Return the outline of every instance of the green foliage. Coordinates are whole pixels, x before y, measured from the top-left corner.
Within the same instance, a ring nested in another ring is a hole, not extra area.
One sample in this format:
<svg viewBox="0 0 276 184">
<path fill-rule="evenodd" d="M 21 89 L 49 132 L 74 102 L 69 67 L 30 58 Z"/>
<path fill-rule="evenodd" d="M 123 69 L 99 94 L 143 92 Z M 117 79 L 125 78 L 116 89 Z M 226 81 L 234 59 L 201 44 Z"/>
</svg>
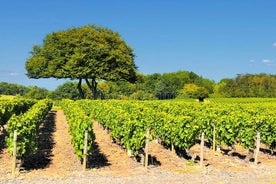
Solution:
<svg viewBox="0 0 276 184">
<path fill-rule="evenodd" d="M 145 142 L 145 132 L 147 128 L 144 123 L 146 122 L 141 120 L 143 112 L 140 108 L 135 111 L 136 112 L 131 114 L 127 111 L 121 108 L 124 104 L 117 104 L 121 106 L 113 106 L 113 101 L 108 102 L 100 101 L 79 101 L 79 103 L 90 117 L 96 120 L 103 125 L 106 129 L 111 130 L 111 137 L 127 149 L 132 151 L 134 155 L 144 146 Z"/>
<path fill-rule="evenodd" d="M 8 126 L 7 133 L 8 131 L 8 137 L 6 137 L 6 143 L 8 147 L 9 153 L 12 154 L 13 148 L 13 144 L 14 130 L 17 130 L 17 157 L 21 159 L 23 159 L 36 152 L 38 148 L 37 143 L 37 138 L 39 134 L 39 127 L 40 125 L 44 120 L 46 116 L 50 110 L 52 106 L 52 101 L 48 100 L 49 99 L 45 99 L 39 101 L 35 104 L 25 113 L 20 115 L 16 115 L 14 114 L 9 120 L 7 124 Z"/>
<path fill-rule="evenodd" d="M 209 94 L 207 89 L 203 87 L 200 87 L 195 84 L 191 83 L 193 84 L 185 84 L 183 90 L 182 88 L 179 92 L 179 96 L 178 96 L 179 98 L 184 97 L 199 99 L 201 101 L 206 98 L 209 97 Z"/>
<path fill-rule="evenodd" d="M 29 86 L 27 91 L 24 96 L 24 97 L 29 98 L 35 99 L 39 100 L 47 98 L 49 94 L 48 90 L 44 88 L 40 88 L 36 86 Z"/>
<path fill-rule="evenodd" d="M 97 81 L 102 80 L 112 81 L 123 80 L 131 82 L 136 82 L 136 67 L 134 61 L 134 56 L 132 48 L 126 44 L 117 32 L 113 32 L 112 30 L 93 25 L 88 25 L 77 28 L 73 28 L 63 31 L 55 32 L 47 35 L 43 42 L 43 45 L 33 47 L 32 55 L 26 62 L 26 68 L 28 77 L 33 78 L 59 78 L 80 79 L 78 80 L 85 79 L 90 89 L 93 91 L 94 97 L 96 96 Z"/>
<path fill-rule="evenodd" d="M 128 150 L 131 150 L 134 155 L 144 148 L 145 144 L 145 138 L 147 129 L 151 128 L 151 140 L 158 137 L 161 138 L 164 143 L 169 144 L 173 143 L 177 147 L 184 149 L 189 149 L 196 142 L 199 129 L 199 126 L 194 126 L 193 118 L 189 116 L 173 116 L 165 112 L 156 113 L 158 102 L 148 101 L 149 102 L 127 101 L 83 101 L 83 100 L 78 103 L 89 115 L 100 123 L 107 129 L 111 130 L 111 137 Z"/>
<path fill-rule="evenodd" d="M 102 82 L 102 84 L 105 84 L 103 89 L 101 91 L 105 99 L 143 99 L 141 100 L 150 99 L 156 99 L 154 98 L 163 99 L 173 99 L 179 94 L 179 90 L 186 84 L 193 82 L 200 87 L 204 87 L 208 90 L 208 94 L 213 92 L 214 82 L 210 80 L 201 77 L 192 72 L 182 71 L 176 71 L 178 72 L 167 73 L 161 74 L 163 75 L 157 73 L 148 75 L 137 74 L 137 80 L 135 84 L 131 84 L 123 81 L 115 82 Z"/>
<path fill-rule="evenodd" d="M 64 112 L 69 125 L 69 132 L 72 137 L 71 141 L 76 153 L 76 154 L 79 158 L 83 158 L 84 141 L 85 133 L 86 129 L 88 132 L 88 138 L 87 151 L 88 155 L 92 155 L 92 151 L 95 138 L 92 125 L 92 119 L 87 116 L 83 110 L 76 102 L 69 100 L 62 100 L 62 101 L 61 105 Z"/>
<path fill-rule="evenodd" d="M 261 136 L 262 142 L 266 145 L 268 145 L 272 153 L 274 152 L 272 152 L 276 147 L 276 119 L 275 115 L 271 114 L 272 115 L 264 117 L 266 118 L 266 119 L 264 123 L 261 128 L 260 133 L 261 131 Z"/>
<path fill-rule="evenodd" d="M 179 96 L 179 92 L 183 87 L 186 84 L 193 83 L 200 87 L 204 87 L 209 91 L 206 93 L 213 93 L 213 90 L 214 82 L 208 79 L 205 79 L 192 72 L 184 71 L 176 71 L 178 72 L 166 73 L 162 74 L 164 75 L 157 74 L 149 75 L 144 79 L 145 83 L 145 87 L 146 91 L 148 91 L 152 93 L 154 92 L 156 97 L 159 99 L 173 99 Z"/>
<path fill-rule="evenodd" d="M 106 94 L 106 98 L 111 99 L 117 99 L 121 97 L 119 96 L 123 96 L 128 97 L 135 92 L 136 88 L 135 84 L 128 83 L 123 81 L 119 81 L 117 82 L 109 82 L 105 83 L 107 84 L 109 88 L 109 92 Z"/>
<path fill-rule="evenodd" d="M 153 94 L 147 93 L 141 90 L 140 90 L 136 92 L 135 92 L 130 95 L 130 99 L 135 100 L 152 100 L 157 99 Z"/>
<path fill-rule="evenodd" d="M 0 94 L 9 95 L 20 95 L 22 96 L 27 92 L 28 88 L 22 85 L 16 84 L 12 84 L 4 82 L 0 82 Z"/>
<path fill-rule="evenodd" d="M 217 84 L 216 89 L 216 93 L 220 94 L 224 97 L 266 97 L 264 98 L 271 97 L 276 97 L 276 75 L 262 74 L 246 74 L 244 75 L 239 75 L 234 79 L 223 79 Z"/>
<path fill-rule="evenodd" d="M 58 86 L 55 90 L 51 92 L 50 97 L 53 99 L 61 100 L 62 99 L 70 99 L 75 100 L 80 98 L 79 95 L 79 93 L 77 89 L 77 83 L 75 82 L 66 82 Z"/>
<path fill-rule="evenodd" d="M 9 95 L 13 95 L 22 96 L 27 98 L 36 99 L 43 99 L 47 97 L 49 92 L 48 91 L 47 89 L 38 87 L 36 86 L 31 86 L 27 87 L 17 84 L 12 84 L 4 82 L 1 82 L 0 85 L 0 94 Z"/>
<path fill-rule="evenodd" d="M 275 127 L 276 127 L 275 113 L 276 103 L 272 103 L 267 101 L 253 103 L 248 100 L 248 103 L 238 103 L 234 101 L 231 103 L 220 102 L 200 103 L 177 101 L 96 101 L 83 100 L 77 102 L 90 117 L 95 119 L 107 129 L 111 130 L 111 137 L 127 149 L 131 150 L 135 154 L 145 146 L 145 137 L 147 128 L 151 128 L 151 139 L 159 138 L 165 145 L 172 145 L 181 150 L 187 150 L 196 144 L 200 134 L 204 131 L 207 141 L 212 144 L 213 140 L 213 134 L 215 129 L 216 141 L 216 145 L 223 146 L 221 145 L 231 146 L 234 144 L 240 144 L 243 148 L 250 149 L 255 149 L 256 136 L 257 132 L 261 132 L 262 143 L 272 150 L 276 147 Z"/>
<path fill-rule="evenodd" d="M 0 99 L 0 126 L 2 126 L 7 123 L 7 122 L 13 114 L 18 115 L 27 111 L 35 102 L 34 100 L 25 99 L 21 98 L 14 98 L 12 99 L 6 99 L 4 100 Z"/>
<path fill-rule="evenodd" d="M 140 91 L 142 87 L 142 90 L 148 93 L 152 93 L 152 94 L 156 95 L 156 87 L 155 89 L 157 82 L 161 80 L 162 75 L 158 73 L 153 73 L 155 74 L 145 75 L 143 81 L 141 81 L 139 85 L 140 85 L 140 89 L 139 87 Z"/>
</svg>

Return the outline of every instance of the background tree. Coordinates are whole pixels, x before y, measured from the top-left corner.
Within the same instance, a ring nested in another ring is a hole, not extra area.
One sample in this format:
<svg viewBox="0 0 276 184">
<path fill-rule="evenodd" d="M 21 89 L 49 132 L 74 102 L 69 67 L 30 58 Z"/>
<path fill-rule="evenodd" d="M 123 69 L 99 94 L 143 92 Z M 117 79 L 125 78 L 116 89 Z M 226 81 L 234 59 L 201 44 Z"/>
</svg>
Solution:
<svg viewBox="0 0 276 184">
<path fill-rule="evenodd" d="M 127 99 L 130 95 L 136 91 L 136 85 L 134 84 L 123 81 L 119 81 L 117 82 L 107 82 L 107 84 L 109 87 L 109 93 L 107 94 L 106 95 L 107 98 L 112 99 Z"/>
<path fill-rule="evenodd" d="M 213 92 L 214 85 L 215 83 L 209 79 L 205 79 L 200 76 L 199 76 L 193 72 L 183 71 L 179 71 L 170 73 L 165 73 L 159 77 L 161 78 L 156 82 L 155 87 L 155 95 L 160 99 L 172 99 L 179 95 L 179 90 L 181 90 L 185 84 L 189 84 L 192 83 L 200 87 L 203 87 L 208 90 L 208 94 L 214 93 Z"/>
<path fill-rule="evenodd" d="M 183 88 L 183 89 L 180 90 L 179 93 L 178 97 L 181 98 L 183 97 L 190 98 L 198 99 L 200 102 L 204 101 L 204 99 L 209 97 L 209 93 L 207 89 L 204 87 L 200 87 L 195 84 L 191 83 L 193 84 L 185 84 Z"/>
<path fill-rule="evenodd" d="M 177 90 L 176 86 L 174 86 L 173 82 L 168 78 L 162 78 L 161 80 L 156 83 L 155 88 L 155 94 L 156 92 L 155 96 L 159 99 L 173 99 L 175 98 L 177 94 Z"/>
<path fill-rule="evenodd" d="M 66 82 L 58 86 L 55 90 L 51 92 L 50 97 L 50 98 L 59 100 L 64 99 L 70 99 L 75 100 L 80 99 L 79 93 L 77 89 L 78 82 Z"/>
<path fill-rule="evenodd" d="M 38 87 L 36 86 L 29 86 L 27 91 L 24 96 L 25 97 L 35 99 L 39 99 L 37 100 L 47 98 L 49 94 L 49 91 L 47 89 Z"/>
<path fill-rule="evenodd" d="M 143 85 L 139 85 L 144 87 L 142 88 L 144 89 L 141 89 L 147 93 L 151 93 L 156 94 L 155 90 L 157 89 L 155 88 L 157 83 L 157 82 L 161 80 L 162 75 L 158 73 L 153 73 L 155 74 L 152 74 L 144 76 Z"/>
<path fill-rule="evenodd" d="M 28 90 L 28 88 L 22 85 L 17 84 L 13 84 L 5 82 L 0 82 L 0 94 L 7 95 L 21 95 L 21 96 L 25 95 L 25 94 Z"/>
<path fill-rule="evenodd" d="M 178 95 L 178 91 L 183 88 L 184 85 L 190 83 L 194 83 L 199 86 L 206 88 L 208 90 L 209 94 L 213 93 L 213 89 L 215 84 L 214 82 L 208 79 L 203 78 L 192 72 L 184 71 L 176 71 L 178 72 L 173 72 L 161 74 L 157 73 L 151 74 L 149 75 L 137 74 L 137 80 L 135 84 L 128 83 L 123 81 L 115 82 L 101 82 L 107 86 L 104 88 L 109 90 L 103 90 L 105 98 L 126 99 L 169 99 L 174 99 Z"/>
<path fill-rule="evenodd" d="M 158 99 L 153 95 L 155 94 L 145 92 L 141 90 L 139 90 L 135 92 L 130 95 L 130 99 L 135 100 L 153 100 Z"/>
<path fill-rule="evenodd" d="M 222 79 L 216 86 L 216 93 L 224 97 L 276 97 L 276 75 L 272 75 L 266 74 L 260 73 L 262 74 L 243 74 L 245 75 L 240 74 L 234 79 Z"/>
<path fill-rule="evenodd" d="M 30 78 L 61 78 L 76 79 L 79 81 L 77 87 L 82 98 L 84 98 L 84 93 L 82 87 L 82 80 L 84 80 L 91 91 L 95 100 L 97 97 L 97 83 L 102 80 L 109 81 L 115 81 L 122 80 L 130 82 L 136 82 L 136 66 L 134 62 L 134 56 L 133 49 L 127 45 L 117 32 L 113 32 L 112 30 L 93 25 L 89 25 L 78 28 L 74 28 L 63 31 L 55 32 L 47 35 L 43 42 L 42 46 L 34 46 L 31 53 L 31 57 L 27 59 L 26 64 L 27 76 Z"/>
<path fill-rule="evenodd" d="M 223 78 L 225 79 L 221 79 L 220 82 L 217 83 L 214 88 L 214 95 L 212 96 L 219 97 L 229 97 L 231 96 L 229 92 L 226 88 L 227 83 L 232 79 Z"/>
</svg>

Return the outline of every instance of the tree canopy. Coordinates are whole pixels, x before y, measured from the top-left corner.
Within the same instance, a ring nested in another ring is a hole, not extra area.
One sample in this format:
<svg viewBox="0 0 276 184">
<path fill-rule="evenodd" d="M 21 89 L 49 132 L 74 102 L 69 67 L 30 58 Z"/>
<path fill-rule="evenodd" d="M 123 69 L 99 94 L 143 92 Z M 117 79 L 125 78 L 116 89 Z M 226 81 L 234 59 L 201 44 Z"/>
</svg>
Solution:
<svg viewBox="0 0 276 184">
<path fill-rule="evenodd" d="M 136 83 L 132 84 L 124 82 L 110 82 L 106 83 L 105 89 L 108 85 L 108 90 L 103 90 L 105 98 L 119 98 L 126 99 L 124 98 L 137 99 L 173 99 L 180 95 L 178 94 L 185 84 L 195 84 L 199 87 L 204 87 L 207 91 L 208 94 L 212 94 L 215 82 L 208 79 L 202 77 L 198 75 L 193 72 L 185 71 L 181 71 L 160 74 L 158 73 L 150 74 L 148 75 L 138 74 L 137 78 L 138 78 Z"/>
<path fill-rule="evenodd" d="M 198 99 L 201 102 L 203 102 L 205 98 L 208 98 L 209 97 L 209 93 L 207 89 L 204 87 L 200 87 L 193 83 L 191 84 L 185 84 L 183 88 L 179 92 L 179 97 L 185 97 Z"/>
<path fill-rule="evenodd" d="M 0 82 L 0 94 L 7 95 L 14 95 L 12 96 L 18 95 L 23 96 L 28 98 L 37 99 L 42 99 L 48 97 L 49 93 L 49 92 L 47 89 L 38 87 L 39 86 L 29 86 L 27 87 L 22 85 L 9 83 L 5 82 Z"/>
<path fill-rule="evenodd" d="M 0 94 L 9 95 L 21 95 L 21 96 L 25 95 L 28 90 L 28 88 L 22 85 L 17 84 L 13 84 L 5 82 L 0 82 Z"/>
<path fill-rule="evenodd" d="M 79 85 L 75 82 L 66 82 L 61 85 L 58 86 L 55 90 L 51 92 L 50 97 L 53 99 L 59 99 L 57 100 L 65 99 L 69 99 L 76 100 L 80 98 L 77 88 L 77 85 Z"/>
<path fill-rule="evenodd" d="M 271 75 L 263 73 L 259 73 L 261 74 L 249 74 L 239 75 L 234 79 L 222 79 L 218 85 L 217 91 L 223 95 L 225 97 L 276 97 L 276 75 Z"/>
<path fill-rule="evenodd" d="M 118 33 L 103 27 L 92 25 L 88 25 L 78 28 L 72 28 L 64 31 L 54 32 L 47 35 L 41 46 L 37 45 L 34 46 L 31 52 L 31 57 L 27 59 L 25 66 L 27 71 L 27 76 L 30 78 L 62 78 L 75 79 L 79 80 L 78 89 L 82 97 L 84 96 L 81 86 L 82 80 L 85 80 L 88 86 L 94 94 L 95 99 L 97 95 L 97 82 L 102 80 L 111 81 L 124 80 L 122 81 L 135 82 L 136 80 L 136 66 L 134 62 L 134 57 L 133 49 L 125 43 Z"/>
<path fill-rule="evenodd" d="M 38 87 L 36 86 L 30 86 L 29 85 L 28 90 L 24 96 L 24 97 L 36 99 L 43 99 L 48 97 L 49 93 L 49 91 L 47 89 Z"/>
<path fill-rule="evenodd" d="M 176 71 L 178 72 L 160 74 L 158 73 L 146 75 L 140 74 L 137 75 L 137 80 L 134 84 L 124 81 L 117 81 L 113 82 L 109 81 L 99 81 L 97 90 L 98 96 L 102 99 L 138 99 L 142 100 L 159 99 L 188 98 L 194 98 L 203 99 L 209 97 L 270 97 L 276 97 L 276 75 L 264 74 L 249 74 L 239 75 L 234 79 L 226 78 L 217 83 L 208 79 L 200 77 L 192 72 L 184 71 Z M 27 87 L 16 84 L 11 84 L 4 82 L 0 82 L 0 94 L 7 95 L 19 95 L 39 99 L 47 96 L 54 99 L 70 98 L 71 99 L 80 99 L 79 93 L 77 89 L 78 83 L 77 81 L 69 81 L 57 87 L 56 90 L 47 92 L 44 88 L 39 89 L 31 86 Z M 87 84 L 82 84 L 83 93 L 85 98 L 92 99 L 93 95 Z"/>
</svg>

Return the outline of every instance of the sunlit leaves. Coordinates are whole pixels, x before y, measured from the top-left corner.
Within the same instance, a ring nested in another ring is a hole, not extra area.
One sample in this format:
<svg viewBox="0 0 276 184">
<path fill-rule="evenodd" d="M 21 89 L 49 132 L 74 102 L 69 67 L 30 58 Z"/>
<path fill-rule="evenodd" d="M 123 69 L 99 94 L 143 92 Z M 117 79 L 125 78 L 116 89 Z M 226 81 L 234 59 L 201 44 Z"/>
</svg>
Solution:
<svg viewBox="0 0 276 184">
<path fill-rule="evenodd" d="M 13 146 L 13 142 L 14 130 L 17 130 L 17 157 L 20 158 L 24 158 L 36 152 L 38 148 L 37 143 L 37 138 L 39 134 L 39 127 L 40 125 L 44 120 L 51 108 L 53 103 L 49 100 L 48 99 L 44 99 L 39 101 L 30 108 L 27 112 L 23 114 L 17 115 L 14 114 L 9 120 L 7 124 L 8 126 L 7 133 L 8 131 L 8 137 L 6 137 L 6 143 L 8 147 L 10 155 L 11 153 L 12 155 Z"/>
<path fill-rule="evenodd" d="M 26 62 L 27 75 L 31 78 L 47 78 L 51 77 L 58 78 L 83 79 L 112 80 L 121 80 L 121 79 L 132 82 L 136 80 L 136 67 L 134 61 L 134 56 L 132 48 L 126 44 L 119 34 L 109 29 L 91 25 L 78 28 L 73 28 L 66 30 L 48 34 L 44 40 L 42 46 L 34 46 L 31 52 L 32 56 Z"/>
<path fill-rule="evenodd" d="M 216 140 L 216 144 L 220 146 L 231 146 L 235 144 L 240 144 L 243 148 L 252 149 L 255 147 L 256 136 L 257 132 L 261 132 L 262 142 L 272 150 L 276 145 L 276 119 L 275 104 L 267 103 L 253 103 L 249 104 L 227 103 L 190 103 L 178 101 L 117 101 L 79 101 L 79 105 L 92 117 L 102 124 L 103 126 L 111 131 L 111 136 L 124 147 L 131 150 L 135 153 L 144 147 L 145 141 L 146 130 L 151 127 L 151 139 L 160 139 L 162 143 L 169 146 L 171 145 L 181 150 L 186 150 L 195 145 L 201 133 L 204 132 L 209 143 L 213 143 L 213 135 L 215 134 Z"/>
<path fill-rule="evenodd" d="M 87 150 L 87 154 L 90 155 L 92 154 L 92 150 L 95 138 L 95 137 L 92 126 L 92 119 L 88 117 L 83 109 L 79 107 L 79 105 L 75 102 L 71 100 L 67 100 L 63 99 L 61 105 L 62 103 L 62 108 L 66 116 L 69 126 L 69 132 L 72 137 L 71 142 L 75 150 L 76 154 L 79 158 L 83 158 L 84 141 L 85 133 L 86 129 L 88 132 L 88 139 Z"/>
</svg>

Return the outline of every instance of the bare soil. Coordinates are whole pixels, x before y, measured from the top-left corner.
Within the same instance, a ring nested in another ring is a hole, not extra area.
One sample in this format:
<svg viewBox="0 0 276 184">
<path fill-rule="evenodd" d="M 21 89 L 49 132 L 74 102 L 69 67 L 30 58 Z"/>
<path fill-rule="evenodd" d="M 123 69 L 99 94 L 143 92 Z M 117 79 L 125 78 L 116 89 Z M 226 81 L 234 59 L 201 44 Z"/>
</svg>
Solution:
<svg viewBox="0 0 276 184">
<path fill-rule="evenodd" d="M 233 156 L 229 156 L 225 154 L 219 154 L 206 147 L 204 153 L 204 167 L 200 167 L 198 161 L 194 162 L 176 154 L 158 143 L 154 141 L 150 142 L 149 150 L 150 156 L 150 164 L 147 170 L 144 168 L 142 162 L 138 162 L 135 158 L 129 157 L 124 149 L 117 144 L 113 143 L 108 132 L 95 122 L 93 126 L 96 137 L 96 143 L 93 152 L 93 157 L 89 159 L 88 168 L 84 171 L 80 161 L 75 154 L 72 146 L 70 142 L 70 136 L 68 133 L 68 127 L 65 116 L 61 110 L 56 111 L 51 111 L 44 122 L 41 127 L 41 134 L 38 139 L 39 143 L 39 151 L 31 158 L 25 161 L 17 177 L 13 179 L 11 173 L 11 159 L 4 144 L 5 131 L 0 132 L 0 183 L 99 183 L 271 183 L 276 182 L 276 155 L 269 155 L 264 148 L 260 153 L 259 162 L 255 167 L 253 162 L 245 162 L 246 151 L 239 147 L 237 153 Z M 195 145 L 191 150 L 197 155 L 199 155 L 199 145 Z"/>
</svg>

